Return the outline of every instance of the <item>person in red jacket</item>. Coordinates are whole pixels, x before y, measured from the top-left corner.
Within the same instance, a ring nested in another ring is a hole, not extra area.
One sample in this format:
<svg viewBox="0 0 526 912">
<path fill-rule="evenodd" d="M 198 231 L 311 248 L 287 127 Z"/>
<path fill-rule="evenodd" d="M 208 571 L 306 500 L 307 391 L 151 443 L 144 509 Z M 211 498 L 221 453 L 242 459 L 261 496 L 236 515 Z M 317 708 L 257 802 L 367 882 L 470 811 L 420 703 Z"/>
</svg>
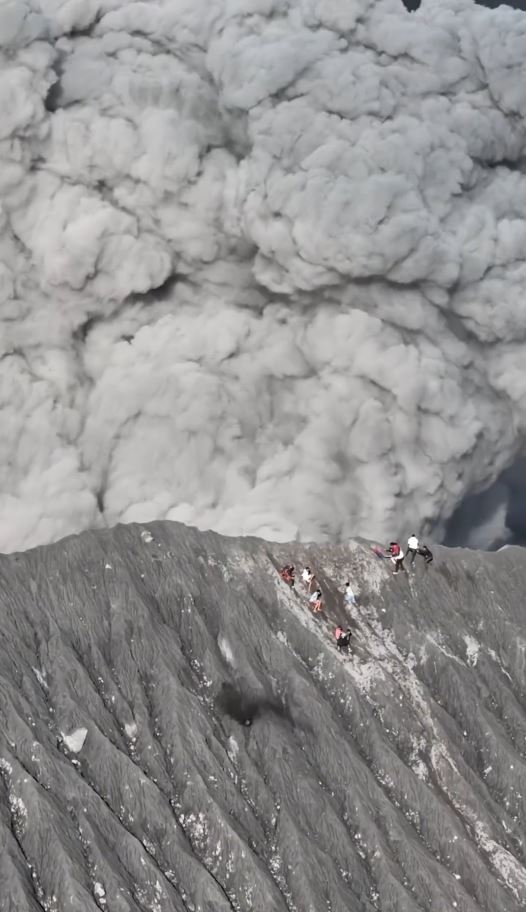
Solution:
<svg viewBox="0 0 526 912">
<path fill-rule="evenodd" d="M 386 553 L 391 556 L 391 560 L 394 565 L 394 574 L 396 575 L 400 569 L 405 572 L 404 562 L 404 554 L 398 542 L 390 542 L 390 546 L 386 549 Z"/>
<path fill-rule="evenodd" d="M 295 570 L 294 566 L 290 565 L 286 565 L 280 572 L 281 578 L 293 589 L 295 585 Z"/>
<path fill-rule="evenodd" d="M 336 640 L 336 644 L 339 651 L 340 651 L 344 648 L 347 649 L 349 645 L 350 639 L 352 635 L 352 630 L 348 627 L 345 632 L 342 627 L 338 626 L 335 630 L 334 633 Z"/>
</svg>

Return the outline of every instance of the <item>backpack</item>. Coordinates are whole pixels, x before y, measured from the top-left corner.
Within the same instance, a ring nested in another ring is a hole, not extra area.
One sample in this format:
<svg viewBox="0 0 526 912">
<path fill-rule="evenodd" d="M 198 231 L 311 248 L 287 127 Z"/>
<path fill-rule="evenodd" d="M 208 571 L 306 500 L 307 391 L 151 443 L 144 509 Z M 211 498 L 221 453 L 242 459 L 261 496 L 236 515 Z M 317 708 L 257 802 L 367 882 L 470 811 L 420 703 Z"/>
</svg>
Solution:
<svg viewBox="0 0 526 912">
<path fill-rule="evenodd" d="M 397 543 L 393 543 L 391 547 L 391 552 L 392 556 L 397 557 L 400 553 L 400 547 Z"/>
</svg>

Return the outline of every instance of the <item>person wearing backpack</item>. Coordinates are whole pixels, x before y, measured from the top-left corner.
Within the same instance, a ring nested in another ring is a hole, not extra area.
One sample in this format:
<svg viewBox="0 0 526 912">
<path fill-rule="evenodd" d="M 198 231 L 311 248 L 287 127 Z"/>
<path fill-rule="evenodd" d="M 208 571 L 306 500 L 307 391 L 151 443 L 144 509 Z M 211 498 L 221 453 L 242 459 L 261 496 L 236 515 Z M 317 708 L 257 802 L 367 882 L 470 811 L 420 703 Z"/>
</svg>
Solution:
<svg viewBox="0 0 526 912">
<path fill-rule="evenodd" d="M 335 629 L 334 634 L 338 650 L 340 651 L 345 648 L 346 650 L 349 646 L 352 633 L 351 628 L 348 627 L 345 632 L 342 627 L 339 626 Z"/>
</svg>

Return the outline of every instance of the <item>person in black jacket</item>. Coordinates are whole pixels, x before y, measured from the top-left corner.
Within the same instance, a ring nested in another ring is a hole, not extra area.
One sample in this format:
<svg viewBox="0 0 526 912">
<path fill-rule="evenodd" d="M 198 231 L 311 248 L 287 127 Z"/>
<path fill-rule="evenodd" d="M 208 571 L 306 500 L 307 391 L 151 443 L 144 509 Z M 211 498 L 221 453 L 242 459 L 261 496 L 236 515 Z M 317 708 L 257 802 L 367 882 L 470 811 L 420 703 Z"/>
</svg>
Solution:
<svg viewBox="0 0 526 912">
<path fill-rule="evenodd" d="M 341 651 L 343 648 L 347 649 L 349 645 L 352 634 L 351 628 L 348 627 L 345 632 L 342 627 L 338 626 L 335 630 L 334 633 L 336 640 L 336 644 L 339 651 Z"/>
<path fill-rule="evenodd" d="M 432 563 L 433 559 L 433 555 L 431 551 L 427 545 L 423 544 L 418 549 L 418 554 L 424 557 L 426 564 Z"/>
</svg>

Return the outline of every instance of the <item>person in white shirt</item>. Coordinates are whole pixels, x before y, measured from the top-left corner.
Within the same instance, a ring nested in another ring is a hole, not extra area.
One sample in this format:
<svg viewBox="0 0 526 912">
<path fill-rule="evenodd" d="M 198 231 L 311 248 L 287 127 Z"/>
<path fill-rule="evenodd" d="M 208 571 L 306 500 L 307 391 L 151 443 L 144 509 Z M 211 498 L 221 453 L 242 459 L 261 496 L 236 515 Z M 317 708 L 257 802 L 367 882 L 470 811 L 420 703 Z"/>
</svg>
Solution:
<svg viewBox="0 0 526 912">
<path fill-rule="evenodd" d="M 346 605 L 356 606 L 356 597 L 352 589 L 350 582 L 346 582 L 345 587 L 345 593 L 344 597 Z"/>
<path fill-rule="evenodd" d="M 316 587 L 316 581 L 313 573 L 310 567 L 306 566 L 302 572 L 302 580 L 308 591 L 310 594 Z"/>
<path fill-rule="evenodd" d="M 309 602 L 312 606 L 313 612 L 318 613 L 323 610 L 322 593 L 320 589 L 316 589 L 309 597 Z"/>
<path fill-rule="evenodd" d="M 419 543 L 418 539 L 414 533 L 412 533 L 408 540 L 407 555 L 408 558 L 411 557 L 411 564 L 413 566 L 416 555 L 419 550 Z"/>
</svg>

